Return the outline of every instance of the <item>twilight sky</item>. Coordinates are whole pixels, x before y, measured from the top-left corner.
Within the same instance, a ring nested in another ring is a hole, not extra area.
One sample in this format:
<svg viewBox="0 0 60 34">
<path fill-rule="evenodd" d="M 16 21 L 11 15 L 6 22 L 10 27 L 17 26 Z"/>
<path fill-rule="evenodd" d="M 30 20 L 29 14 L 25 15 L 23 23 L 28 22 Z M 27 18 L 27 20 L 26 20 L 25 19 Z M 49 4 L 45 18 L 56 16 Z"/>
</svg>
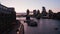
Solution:
<svg viewBox="0 0 60 34">
<path fill-rule="evenodd" d="M 0 3 L 8 7 L 14 7 L 16 12 L 18 13 L 21 12 L 19 13 L 26 12 L 27 8 L 28 9 L 31 11 L 35 9 L 38 10 L 38 8 L 41 12 L 42 10 L 42 6 L 45 6 L 47 11 L 50 9 L 54 12 L 59 12 L 60 10 L 60 0 L 0 0 Z"/>
</svg>

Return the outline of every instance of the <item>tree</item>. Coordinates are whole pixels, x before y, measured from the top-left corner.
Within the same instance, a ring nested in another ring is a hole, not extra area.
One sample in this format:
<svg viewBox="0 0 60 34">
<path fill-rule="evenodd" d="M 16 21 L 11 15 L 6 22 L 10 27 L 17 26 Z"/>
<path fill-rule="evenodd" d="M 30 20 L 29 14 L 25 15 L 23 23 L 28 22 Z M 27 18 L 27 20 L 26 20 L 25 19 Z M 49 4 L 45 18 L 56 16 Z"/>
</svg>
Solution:
<svg viewBox="0 0 60 34">
<path fill-rule="evenodd" d="M 41 11 L 37 10 L 36 18 L 39 19 L 40 19 L 41 15 L 40 16 L 40 12 Z"/>
<path fill-rule="evenodd" d="M 46 16 L 47 14 L 45 7 L 42 7 L 42 16 Z"/>
<path fill-rule="evenodd" d="M 53 14 L 52 10 L 49 10 L 49 14 L 48 12 L 49 18 L 53 18 Z"/>
<path fill-rule="evenodd" d="M 27 9 L 27 11 L 26 20 L 30 20 L 29 11 L 29 9 Z"/>
<path fill-rule="evenodd" d="M 33 10 L 33 17 L 36 17 L 37 13 L 36 14 L 36 10 Z"/>
</svg>

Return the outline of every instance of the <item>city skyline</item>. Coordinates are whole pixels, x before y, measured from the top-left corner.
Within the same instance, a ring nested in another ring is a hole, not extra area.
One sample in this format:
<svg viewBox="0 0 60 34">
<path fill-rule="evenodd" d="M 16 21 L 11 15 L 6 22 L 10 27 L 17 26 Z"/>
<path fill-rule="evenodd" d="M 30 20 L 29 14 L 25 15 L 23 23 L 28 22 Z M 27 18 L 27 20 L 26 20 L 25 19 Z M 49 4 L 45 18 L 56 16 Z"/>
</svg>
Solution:
<svg viewBox="0 0 60 34">
<path fill-rule="evenodd" d="M 38 10 L 38 8 L 41 12 L 42 10 L 43 5 L 44 6 L 48 12 L 49 8 L 50 9 L 54 12 L 60 12 L 60 6 L 59 8 L 60 4 L 59 5 L 60 1 L 60 0 L 0 0 L 0 3 L 6 6 L 10 7 L 14 7 L 16 12 L 19 13 L 26 12 L 27 8 L 28 9 L 31 11 L 35 10 L 34 9 Z"/>
</svg>

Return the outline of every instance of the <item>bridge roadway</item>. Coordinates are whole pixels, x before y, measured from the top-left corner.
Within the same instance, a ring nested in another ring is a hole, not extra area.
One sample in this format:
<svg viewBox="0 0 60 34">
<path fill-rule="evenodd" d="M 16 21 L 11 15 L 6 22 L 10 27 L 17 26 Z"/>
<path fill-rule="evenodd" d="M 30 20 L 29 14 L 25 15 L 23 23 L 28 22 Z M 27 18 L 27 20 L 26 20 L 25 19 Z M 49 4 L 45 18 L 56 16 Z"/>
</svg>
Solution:
<svg viewBox="0 0 60 34">
<path fill-rule="evenodd" d="M 33 19 L 37 21 L 38 25 L 37 27 L 32 27 L 27 25 L 27 23 L 24 23 L 24 21 L 20 19 L 24 26 L 24 28 L 25 32 L 24 30 L 25 34 L 60 34 L 60 21 L 59 20 L 47 19 L 41 19 L 39 20 Z"/>
</svg>

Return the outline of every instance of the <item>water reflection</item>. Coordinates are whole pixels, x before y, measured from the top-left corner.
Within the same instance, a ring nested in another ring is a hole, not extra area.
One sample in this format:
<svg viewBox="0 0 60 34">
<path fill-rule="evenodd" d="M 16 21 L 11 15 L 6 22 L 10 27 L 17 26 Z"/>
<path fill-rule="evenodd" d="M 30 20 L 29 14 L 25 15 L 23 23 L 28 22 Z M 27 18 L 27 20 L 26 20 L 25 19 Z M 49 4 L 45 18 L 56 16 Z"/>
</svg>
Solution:
<svg viewBox="0 0 60 34">
<path fill-rule="evenodd" d="M 41 20 L 33 19 L 37 21 L 38 25 L 37 27 L 32 27 L 27 25 L 27 23 L 25 23 L 21 22 L 24 24 L 25 34 L 60 34 L 60 21 L 51 19 L 39 19 Z M 25 20 L 25 17 L 24 19 L 20 18 L 23 20 Z M 57 31 L 56 29 L 57 27 Z"/>
</svg>

